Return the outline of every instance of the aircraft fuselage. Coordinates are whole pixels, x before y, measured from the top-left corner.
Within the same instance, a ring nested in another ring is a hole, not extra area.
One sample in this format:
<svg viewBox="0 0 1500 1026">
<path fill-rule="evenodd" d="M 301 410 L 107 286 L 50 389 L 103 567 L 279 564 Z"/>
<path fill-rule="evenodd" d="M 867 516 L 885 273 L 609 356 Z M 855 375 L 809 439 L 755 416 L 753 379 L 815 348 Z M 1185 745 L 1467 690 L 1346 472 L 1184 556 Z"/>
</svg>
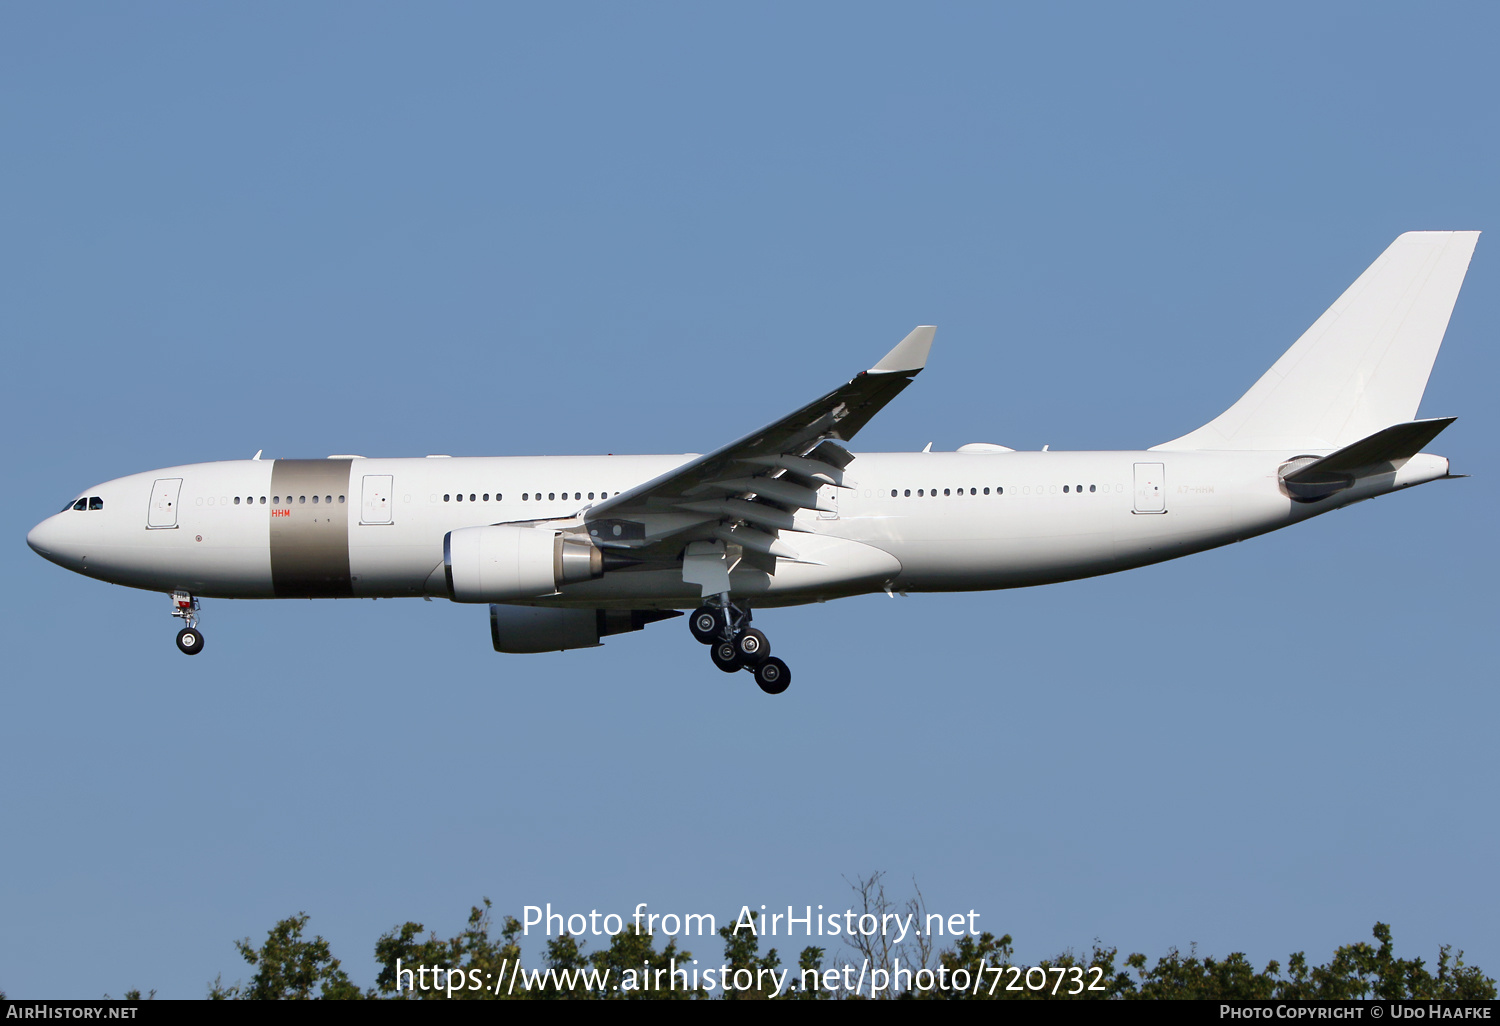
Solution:
<svg viewBox="0 0 1500 1026">
<path fill-rule="evenodd" d="M 1098 452 L 871 453 L 859 455 L 847 470 L 844 488 L 824 488 L 833 510 L 798 510 L 795 531 L 781 534 L 801 559 L 779 561 L 773 575 L 731 572 L 735 595 L 759 606 L 787 605 L 870 591 L 971 591 L 1031 586 L 1110 573 L 1197 552 L 1280 528 L 1337 507 L 1447 475 L 1447 460 L 1423 454 L 1323 501 L 1304 503 L 1290 499 L 1277 472 L 1297 451 Z M 533 521 L 582 524 L 586 507 L 678 467 L 691 456 L 650 456 L 243 460 L 172 467 L 108 481 L 83 493 L 100 509 L 67 509 L 39 523 L 27 539 L 46 558 L 80 574 L 134 588 L 220 598 L 376 598 L 449 596 L 443 572 L 444 537 L 462 527 Z M 690 609 L 701 602 L 700 589 L 684 583 L 680 569 L 642 566 L 569 585 L 527 604 Z"/>
</svg>

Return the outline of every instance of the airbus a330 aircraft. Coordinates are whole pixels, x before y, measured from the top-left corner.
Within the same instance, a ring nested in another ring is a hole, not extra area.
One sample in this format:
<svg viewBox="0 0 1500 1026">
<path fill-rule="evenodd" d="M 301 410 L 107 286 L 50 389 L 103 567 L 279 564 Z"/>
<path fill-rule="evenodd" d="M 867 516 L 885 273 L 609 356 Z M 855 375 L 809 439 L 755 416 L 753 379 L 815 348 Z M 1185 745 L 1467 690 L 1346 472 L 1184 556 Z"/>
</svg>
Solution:
<svg viewBox="0 0 1500 1026">
<path fill-rule="evenodd" d="M 1451 476 L 1447 459 L 1419 451 L 1454 419 L 1414 419 L 1479 232 L 1414 232 L 1400 236 L 1237 403 L 1205 426 L 1146 451 L 1018 452 L 995 444 L 969 444 L 951 453 L 851 453 L 845 443 L 924 368 L 935 328 L 919 326 L 868 371 L 786 417 L 703 456 L 259 459 L 178 466 L 116 479 L 91 488 L 28 533 L 30 547 L 60 566 L 103 581 L 171 594 L 181 652 L 202 652 L 198 598 L 380 598 L 420 596 L 489 605 L 493 648 L 514 654 L 582 648 L 694 608 L 688 625 L 722 671 L 750 670 L 768 694 L 785 691 L 791 674 L 751 622 L 751 610 L 872 592 L 970 591 L 1038 585 L 1116 572 L 1243 540 L 1367 498 Z"/>
</svg>

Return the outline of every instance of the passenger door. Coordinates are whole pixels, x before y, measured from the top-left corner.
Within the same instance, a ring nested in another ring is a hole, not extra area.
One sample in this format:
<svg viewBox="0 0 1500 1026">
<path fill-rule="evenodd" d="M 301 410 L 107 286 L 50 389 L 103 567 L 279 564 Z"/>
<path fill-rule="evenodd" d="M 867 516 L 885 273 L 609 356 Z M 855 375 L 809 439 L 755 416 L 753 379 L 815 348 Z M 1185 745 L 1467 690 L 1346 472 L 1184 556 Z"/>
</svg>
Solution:
<svg viewBox="0 0 1500 1026">
<path fill-rule="evenodd" d="M 393 475 L 366 475 L 363 479 L 362 514 L 360 523 L 368 525 L 387 525 L 392 523 L 391 499 L 393 482 Z"/>
<path fill-rule="evenodd" d="M 1134 513 L 1151 514 L 1166 513 L 1164 475 L 1164 463 L 1136 463 L 1134 467 L 1135 500 Z"/>
<path fill-rule="evenodd" d="M 147 529 L 169 529 L 177 527 L 177 507 L 182 479 L 159 479 L 154 482 L 148 514 Z"/>
</svg>

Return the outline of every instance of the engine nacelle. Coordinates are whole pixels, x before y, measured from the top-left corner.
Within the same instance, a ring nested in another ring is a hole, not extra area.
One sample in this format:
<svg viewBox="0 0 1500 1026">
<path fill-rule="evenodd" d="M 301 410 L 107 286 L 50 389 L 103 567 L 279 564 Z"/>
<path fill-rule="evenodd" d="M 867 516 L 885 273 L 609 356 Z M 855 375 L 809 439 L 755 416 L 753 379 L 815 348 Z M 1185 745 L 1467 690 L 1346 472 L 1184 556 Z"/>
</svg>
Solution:
<svg viewBox="0 0 1500 1026">
<path fill-rule="evenodd" d="M 454 601 L 479 603 L 542 597 L 556 593 L 563 585 L 602 577 L 604 566 L 602 551 L 583 539 L 571 538 L 552 530 L 524 526 L 494 525 L 459 529 L 448 533 L 444 542 L 444 568 L 449 595 Z"/>
<path fill-rule="evenodd" d="M 495 651 L 509 653 L 535 653 L 600 646 L 602 637 L 639 630 L 649 623 L 683 614 L 677 611 L 584 609 L 516 606 L 492 604 L 490 610 L 492 640 Z"/>
</svg>

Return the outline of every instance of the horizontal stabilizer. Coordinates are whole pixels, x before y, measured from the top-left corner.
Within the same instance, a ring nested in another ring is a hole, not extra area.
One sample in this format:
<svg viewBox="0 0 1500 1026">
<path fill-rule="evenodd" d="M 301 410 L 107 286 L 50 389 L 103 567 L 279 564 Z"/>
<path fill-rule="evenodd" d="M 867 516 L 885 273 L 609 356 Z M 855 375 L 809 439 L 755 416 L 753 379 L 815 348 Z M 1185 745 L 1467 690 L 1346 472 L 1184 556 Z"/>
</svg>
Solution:
<svg viewBox="0 0 1500 1026">
<path fill-rule="evenodd" d="M 1420 420 L 1394 425 L 1344 447 L 1327 456 L 1306 461 L 1293 461 L 1281 475 L 1290 497 L 1305 502 L 1316 501 L 1351 486 L 1358 477 L 1392 471 L 1416 454 L 1457 418 L 1450 417 Z"/>
</svg>

